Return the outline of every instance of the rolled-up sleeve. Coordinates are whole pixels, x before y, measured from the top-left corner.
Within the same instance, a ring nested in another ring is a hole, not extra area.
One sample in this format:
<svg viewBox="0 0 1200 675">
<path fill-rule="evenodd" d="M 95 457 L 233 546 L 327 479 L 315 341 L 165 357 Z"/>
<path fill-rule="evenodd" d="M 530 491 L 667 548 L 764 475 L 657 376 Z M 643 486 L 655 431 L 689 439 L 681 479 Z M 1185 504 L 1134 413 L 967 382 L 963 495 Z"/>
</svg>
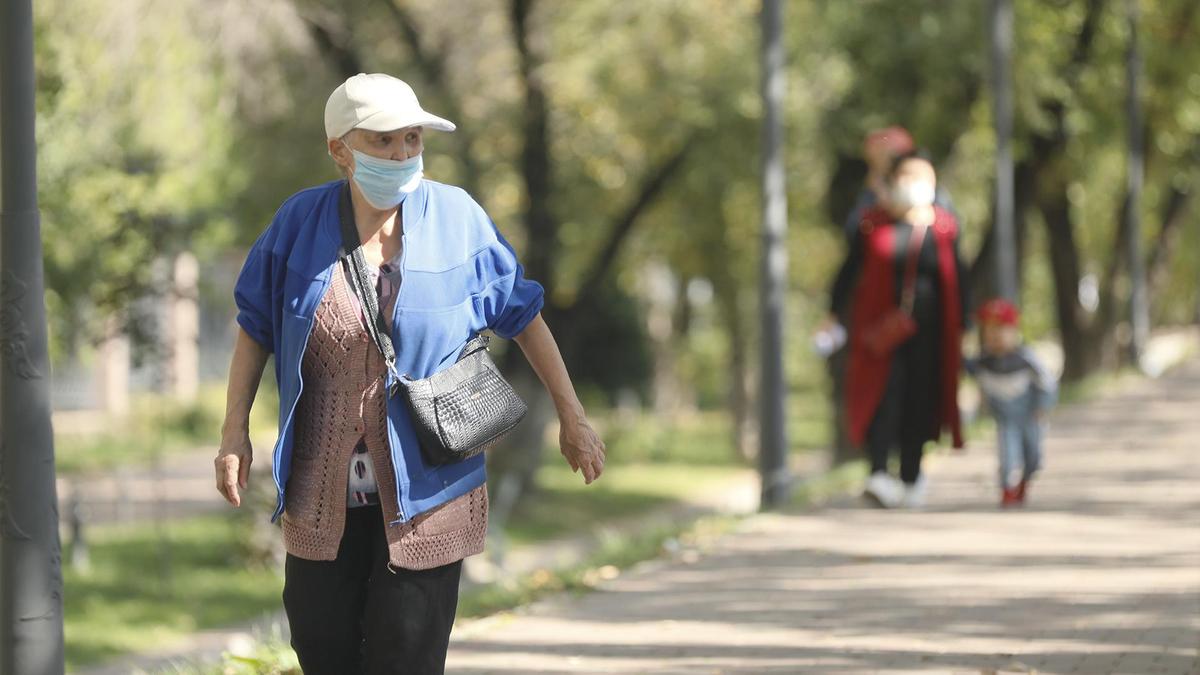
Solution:
<svg viewBox="0 0 1200 675">
<path fill-rule="evenodd" d="M 273 295 L 272 255 L 265 243 L 268 234 L 264 233 L 251 248 L 235 284 L 234 297 L 238 311 L 236 319 L 239 326 L 269 353 L 274 353 L 274 324 L 271 313 L 271 302 Z"/>
<path fill-rule="evenodd" d="M 489 250 L 493 277 L 483 295 L 483 312 L 488 328 L 501 337 L 510 339 L 521 333 L 525 328 L 541 311 L 544 305 L 544 289 L 538 282 L 525 278 L 523 266 L 519 263 L 515 251 L 492 223 L 496 238 Z"/>
</svg>

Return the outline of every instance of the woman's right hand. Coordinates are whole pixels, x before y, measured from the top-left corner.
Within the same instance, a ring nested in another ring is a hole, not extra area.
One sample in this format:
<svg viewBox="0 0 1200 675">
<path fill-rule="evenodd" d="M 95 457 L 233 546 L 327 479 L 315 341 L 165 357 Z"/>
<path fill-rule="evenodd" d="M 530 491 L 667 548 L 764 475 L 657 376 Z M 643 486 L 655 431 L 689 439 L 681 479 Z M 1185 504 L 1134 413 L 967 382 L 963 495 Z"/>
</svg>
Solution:
<svg viewBox="0 0 1200 675">
<path fill-rule="evenodd" d="M 227 501 L 236 507 L 240 506 L 241 500 L 239 489 L 246 489 L 253 453 L 248 433 L 238 433 L 231 436 L 223 437 L 220 449 L 214 461 L 217 489 Z"/>
<path fill-rule="evenodd" d="M 812 345 L 815 351 L 826 359 L 843 347 L 846 341 L 846 331 L 834 314 L 830 314 L 821 321 L 812 337 Z"/>
<path fill-rule="evenodd" d="M 825 316 L 818 324 L 815 332 L 820 333 L 829 331 L 840 324 L 840 322 L 836 314 L 830 313 Z"/>
</svg>

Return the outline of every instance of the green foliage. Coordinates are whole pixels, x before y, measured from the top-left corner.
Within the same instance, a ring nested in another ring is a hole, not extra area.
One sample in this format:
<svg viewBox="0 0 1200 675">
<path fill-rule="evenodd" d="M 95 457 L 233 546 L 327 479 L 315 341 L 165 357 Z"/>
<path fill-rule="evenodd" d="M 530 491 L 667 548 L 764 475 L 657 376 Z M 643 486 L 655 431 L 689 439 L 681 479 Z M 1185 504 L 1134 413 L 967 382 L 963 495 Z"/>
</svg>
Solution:
<svg viewBox="0 0 1200 675">
<path fill-rule="evenodd" d="M 599 416 L 597 421 L 607 444 L 610 463 L 635 463 L 658 462 L 677 463 L 688 462 L 698 465 L 730 465 L 738 462 L 732 447 L 732 431 L 729 416 L 719 411 L 707 411 L 666 419 L 650 414 L 619 410 Z"/>
<path fill-rule="evenodd" d="M 141 334 L 127 305 L 160 284 L 165 271 L 154 262 L 186 249 L 204 257 L 228 241 L 230 216 L 225 196 L 244 187 L 236 166 L 231 165 L 234 111 L 207 36 L 197 29 L 201 4 L 148 0 L 113 3 L 48 1 L 36 5 L 38 162 L 48 304 L 56 353 L 103 332 L 105 317 L 114 313 Z"/>
<path fill-rule="evenodd" d="M 521 503 L 505 531 L 514 546 L 585 534 L 592 531 L 592 524 L 621 522 L 676 504 L 699 492 L 723 489 L 737 474 L 736 469 L 728 466 L 657 463 L 653 464 L 619 463 L 607 467 L 601 479 L 589 486 L 585 486 L 579 474 L 572 473 L 563 461 L 554 461 L 540 468 L 537 495 Z M 586 529 L 580 530 L 580 523 L 589 523 Z"/>
<path fill-rule="evenodd" d="M 635 391 L 645 396 L 645 386 L 652 375 L 653 369 L 645 327 L 645 320 L 636 298 L 610 283 L 592 305 L 593 310 L 577 318 L 578 325 L 573 328 L 582 336 L 575 342 L 574 351 L 565 352 L 563 357 L 572 363 L 572 377 L 580 388 L 593 388 L 604 394 L 604 405 L 613 405 L 616 393 L 627 390 Z"/>
<path fill-rule="evenodd" d="M 271 635 L 257 641 L 252 652 L 248 655 L 227 654 L 219 665 L 181 665 L 162 671 L 160 675 L 302 675 L 297 656 L 290 646 L 279 635 Z"/>
<path fill-rule="evenodd" d="M 237 525 L 227 517 L 214 516 L 173 521 L 162 529 L 148 526 L 100 528 L 92 530 L 90 545 L 91 568 L 87 571 L 64 569 L 66 652 L 69 669 L 153 645 L 167 645 L 197 630 L 226 626 L 275 610 L 279 605 L 283 582 L 275 570 L 247 565 L 239 558 Z"/>
<path fill-rule="evenodd" d="M 151 0 L 119 3 L 49 0 L 37 4 L 39 142 L 48 290 L 56 358 L 100 330 L 112 309 L 137 320 L 129 300 L 145 292 L 160 272 L 147 262 L 188 248 L 206 260 L 257 237 L 280 202 L 298 189 L 336 177 L 324 150 L 322 102 L 350 68 L 392 72 L 414 83 L 427 109 L 454 112 L 460 132 L 427 135 L 428 177 L 468 186 L 518 248 L 528 255 L 522 149 L 529 109 L 507 3 L 502 0 L 380 2 L 376 0 L 282 0 L 268 4 Z M 650 3 L 532 2 L 530 43 L 549 110 L 550 194 L 544 197 L 555 218 L 552 309 L 574 303 L 620 218 L 664 161 L 685 149 L 681 165 L 634 223 L 583 322 L 587 338 L 568 363 L 590 400 L 606 401 L 629 389 L 648 399 L 654 368 L 670 368 L 704 410 L 727 409 L 738 376 L 751 380 L 757 359 L 760 198 L 759 2 L 667 1 Z M 993 165 L 985 6 L 978 2 L 860 0 L 855 2 L 788 3 L 785 19 L 788 56 L 786 108 L 790 274 L 787 370 L 804 424 L 818 424 L 822 365 L 804 342 L 826 306 L 825 292 L 844 251 L 831 218 L 857 186 L 854 163 L 864 132 L 886 124 L 905 124 L 933 152 L 963 222 L 963 252 L 974 258 L 989 224 Z M 1084 274 L 1103 275 L 1111 260 L 1125 178 L 1124 59 L 1128 31 L 1122 3 L 1104 3 L 1089 56 L 1077 70 L 1069 66 L 1089 2 L 1017 0 L 1014 71 L 1018 162 L 1032 156 L 1031 135 L 1047 131 L 1055 106 L 1066 109 L 1067 152 L 1056 172 L 1065 177 Z M 1141 4 L 1148 148 L 1143 237 L 1154 248 L 1165 208 L 1175 191 L 1194 195 L 1200 178 L 1200 52 L 1200 12 L 1191 0 L 1144 0 Z M 1176 236 L 1166 242 L 1163 270 L 1154 287 L 1154 318 L 1161 322 L 1191 321 L 1196 311 L 1200 246 L 1194 202 Z M 712 288 L 711 302 L 688 306 L 690 320 L 662 339 L 675 358 L 655 361 L 648 336 L 645 270 L 664 265 L 682 289 L 693 279 Z M 1025 322 L 1031 338 L 1053 334 L 1057 320 L 1043 226 L 1033 213 L 1025 264 Z M 415 26 L 415 44 L 403 29 L 405 19 Z"/>
</svg>

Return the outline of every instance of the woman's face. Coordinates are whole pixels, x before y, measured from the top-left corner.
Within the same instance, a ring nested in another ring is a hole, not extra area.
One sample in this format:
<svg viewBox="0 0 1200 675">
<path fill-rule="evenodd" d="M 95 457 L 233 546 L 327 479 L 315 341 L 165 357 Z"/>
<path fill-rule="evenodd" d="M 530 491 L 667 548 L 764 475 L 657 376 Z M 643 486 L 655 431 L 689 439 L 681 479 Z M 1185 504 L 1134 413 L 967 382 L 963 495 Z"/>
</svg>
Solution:
<svg viewBox="0 0 1200 675">
<path fill-rule="evenodd" d="M 898 166 L 891 177 L 888 205 L 893 214 L 898 216 L 904 214 L 914 207 L 924 207 L 934 203 L 936 191 L 936 174 L 931 163 L 923 158 L 909 158 Z"/>
<path fill-rule="evenodd" d="M 905 161 L 897 168 L 892 180 L 893 186 L 898 187 L 905 185 L 924 182 L 936 187 L 936 173 L 931 163 L 921 158 L 913 158 Z"/>
<path fill-rule="evenodd" d="M 423 129 L 419 126 L 383 132 L 355 129 L 340 139 L 329 140 L 330 151 L 336 162 L 352 175 L 355 162 L 350 149 L 378 158 L 400 161 L 415 157 L 423 152 Z"/>
</svg>

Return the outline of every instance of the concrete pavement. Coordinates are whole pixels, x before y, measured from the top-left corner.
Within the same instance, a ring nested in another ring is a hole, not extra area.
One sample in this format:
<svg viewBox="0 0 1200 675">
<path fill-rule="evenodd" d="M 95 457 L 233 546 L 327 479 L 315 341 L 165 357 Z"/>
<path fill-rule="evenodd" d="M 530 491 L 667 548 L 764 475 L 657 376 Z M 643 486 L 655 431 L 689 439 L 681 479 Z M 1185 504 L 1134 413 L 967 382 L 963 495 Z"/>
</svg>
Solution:
<svg viewBox="0 0 1200 675">
<path fill-rule="evenodd" d="M 454 634 L 447 673 L 1008 673 L 1200 673 L 1200 362 L 1193 361 L 1160 380 L 1125 380 L 1097 399 L 1054 416 L 1047 446 L 1047 466 L 1023 511 L 997 510 L 996 461 L 992 443 L 976 443 L 966 455 L 941 455 L 930 461 L 931 500 L 925 511 L 889 512 L 864 508 L 857 499 L 844 499 L 806 513 L 756 516 L 706 551 L 683 551 L 671 560 L 646 563 L 579 598 L 560 597 L 520 611 L 464 624 Z"/>
</svg>

